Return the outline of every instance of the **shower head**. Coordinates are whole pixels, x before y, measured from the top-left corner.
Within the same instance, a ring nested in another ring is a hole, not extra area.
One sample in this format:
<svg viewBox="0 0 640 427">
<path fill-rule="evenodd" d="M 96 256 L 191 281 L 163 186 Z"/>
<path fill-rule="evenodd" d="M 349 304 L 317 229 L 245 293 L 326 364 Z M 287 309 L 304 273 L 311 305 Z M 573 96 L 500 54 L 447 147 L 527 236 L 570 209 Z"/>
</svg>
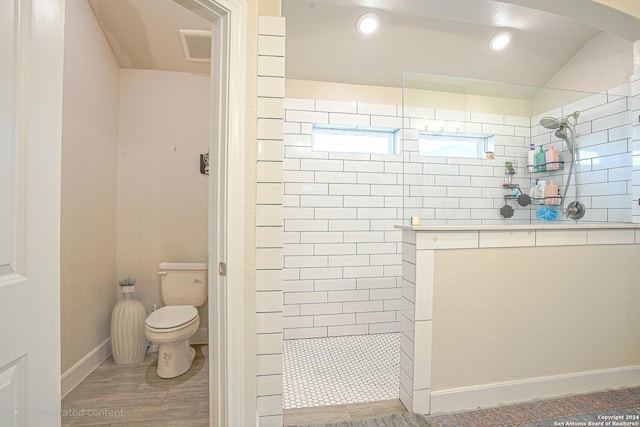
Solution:
<svg viewBox="0 0 640 427">
<path fill-rule="evenodd" d="M 552 130 L 558 129 L 562 126 L 562 122 L 559 120 L 555 118 L 551 117 L 543 117 L 540 121 L 540 125 L 541 125 L 545 128 Z"/>
<path fill-rule="evenodd" d="M 573 136 L 571 128 L 566 124 L 562 123 L 560 127 L 555 131 L 555 136 L 565 141 L 567 147 L 572 154 L 574 151 Z"/>
<path fill-rule="evenodd" d="M 566 129 L 568 129 L 564 126 L 562 126 L 556 130 L 555 135 L 557 137 L 563 139 L 567 139 L 568 137 Z"/>
</svg>

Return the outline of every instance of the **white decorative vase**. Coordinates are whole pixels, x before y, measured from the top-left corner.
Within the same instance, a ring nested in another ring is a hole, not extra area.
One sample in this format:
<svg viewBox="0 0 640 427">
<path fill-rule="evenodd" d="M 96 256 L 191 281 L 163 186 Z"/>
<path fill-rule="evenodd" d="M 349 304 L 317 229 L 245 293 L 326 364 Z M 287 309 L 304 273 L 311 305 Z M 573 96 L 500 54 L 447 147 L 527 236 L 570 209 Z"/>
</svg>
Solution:
<svg viewBox="0 0 640 427">
<path fill-rule="evenodd" d="M 115 306 L 112 313 L 111 324 L 111 339 L 113 356 L 116 364 L 132 364 L 144 361 L 147 342 L 144 329 L 146 315 L 146 311 L 142 303 L 134 298 L 134 286 L 121 286 L 122 298 Z"/>
</svg>

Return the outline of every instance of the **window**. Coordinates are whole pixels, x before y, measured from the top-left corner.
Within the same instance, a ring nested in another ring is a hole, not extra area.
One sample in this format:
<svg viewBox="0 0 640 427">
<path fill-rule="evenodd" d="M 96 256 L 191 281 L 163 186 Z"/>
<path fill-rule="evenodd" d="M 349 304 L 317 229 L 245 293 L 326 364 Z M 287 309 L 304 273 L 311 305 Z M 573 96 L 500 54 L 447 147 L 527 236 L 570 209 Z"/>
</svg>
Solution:
<svg viewBox="0 0 640 427">
<path fill-rule="evenodd" d="M 315 125 L 313 128 L 313 134 L 312 147 L 313 151 L 320 151 L 373 154 L 398 154 L 398 140 L 399 130 L 387 128 L 323 126 Z"/>
<path fill-rule="evenodd" d="M 494 135 L 454 133 L 438 133 L 420 132 L 418 145 L 419 155 L 424 156 L 453 157 L 480 158 L 485 158 L 487 153 L 494 151 Z"/>
</svg>

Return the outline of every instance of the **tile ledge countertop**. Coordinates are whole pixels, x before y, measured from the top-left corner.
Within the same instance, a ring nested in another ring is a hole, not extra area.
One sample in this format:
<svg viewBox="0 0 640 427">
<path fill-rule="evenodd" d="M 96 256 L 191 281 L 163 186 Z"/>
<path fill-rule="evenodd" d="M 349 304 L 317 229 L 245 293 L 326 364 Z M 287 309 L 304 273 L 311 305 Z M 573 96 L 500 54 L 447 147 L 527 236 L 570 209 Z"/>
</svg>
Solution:
<svg viewBox="0 0 640 427">
<path fill-rule="evenodd" d="M 493 231 L 538 230 L 562 230 L 567 229 L 571 230 L 582 229 L 604 229 L 608 230 L 619 229 L 640 229 L 640 223 L 568 223 L 566 224 L 528 224 L 506 225 L 458 225 L 454 226 L 438 225 L 431 225 L 409 226 L 397 225 L 393 228 L 404 230 L 421 231 Z"/>
</svg>

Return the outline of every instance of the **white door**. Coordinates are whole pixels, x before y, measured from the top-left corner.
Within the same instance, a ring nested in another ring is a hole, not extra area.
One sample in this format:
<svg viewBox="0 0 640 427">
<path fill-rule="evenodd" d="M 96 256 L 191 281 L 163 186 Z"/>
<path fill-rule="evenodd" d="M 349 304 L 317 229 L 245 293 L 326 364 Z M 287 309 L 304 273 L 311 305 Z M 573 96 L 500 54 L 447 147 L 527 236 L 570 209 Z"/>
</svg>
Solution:
<svg viewBox="0 0 640 427">
<path fill-rule="evenodd" d="M 59 253 L 60 171 L 64 0 L 0 0 L 0 426 L 60 426 L 60 364 L 59 299 L 60 291 Z"/>
</svg>

